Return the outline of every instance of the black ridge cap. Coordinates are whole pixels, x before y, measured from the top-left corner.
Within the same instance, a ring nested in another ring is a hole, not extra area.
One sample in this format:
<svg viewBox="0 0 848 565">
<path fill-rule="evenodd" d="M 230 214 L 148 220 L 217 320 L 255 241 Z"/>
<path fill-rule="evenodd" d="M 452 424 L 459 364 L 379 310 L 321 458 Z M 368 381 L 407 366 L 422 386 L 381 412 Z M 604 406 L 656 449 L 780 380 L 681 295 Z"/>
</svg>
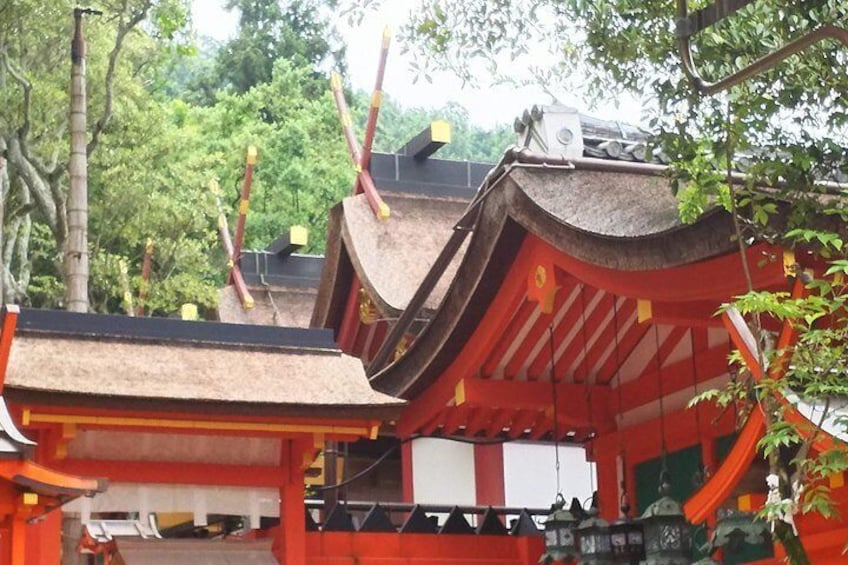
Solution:
<svg viewBox="0 0 848 565">
<path fill-rule="evenodd" d="M 333 339 L 333 330 L 321 329 L 288 328 L 269 326 L 234 324 L 206 321 L 186 321 L 178 319 L 96 314 L 23 308 L 18 319 L 17 333 L 25 335 L 50 335 L 81 338 L 167 343 L 182 343 L 194 345 L 228 345 L 256 348 L 283 349 L 340 354 L 339 350 Z"/>
<path fill-rule="evenodd" d="M 402 192 L 438 197 L 449 196 L 472 197 L 492 167 L 493 163 L 485 163 L 440 159 L 432 159 L 420 160 L 410 156 L 381 153 L 373 153 L 369 167 L 373 179 L 379 190 Z"/>
<path fill-rule="evenodd" d="M 284 257 L 260 250 L 244 251 L 239 261 L 242 275 L 249 286 L 262 287 L 263 283 L 272 286 L 294 287 L 307 288 L 312 287 L 317 288 L 319 283 L 324 261 L 324 256 L 300 254 L 295 253 Z"/>
</svg>

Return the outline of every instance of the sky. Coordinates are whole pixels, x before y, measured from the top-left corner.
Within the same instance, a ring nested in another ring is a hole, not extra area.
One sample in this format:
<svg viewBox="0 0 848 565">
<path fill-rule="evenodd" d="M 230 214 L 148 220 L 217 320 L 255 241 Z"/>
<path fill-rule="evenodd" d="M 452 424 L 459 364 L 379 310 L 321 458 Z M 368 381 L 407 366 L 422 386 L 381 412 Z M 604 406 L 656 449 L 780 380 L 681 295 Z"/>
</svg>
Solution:
<svg viewBox="0 0 848 565">
<path fill-rule="evenodd" d="M 421 78 L 416 81 L 416 72 L 411 69 L 409 57 L 401 53 L 400 46 L 395 43 L 389 54 L 383 88 L 385 93 L 403 107 L 439 108 L 452 101 L 460 104 L 468 111 L 471 122 L 484 127 L 502 123 L 510 123 L 525 110 L 536 104 L 551 104 L 552 98 L 539 87 L 521 87 L 506 86 L 480 87 L 464 86 L 460 80 L 448 73 L 434 74 L 432 84 Z M 368 10 L 360 25 L 353 26 L 344 19 L 336 23 L 340 33 L 347 46 L 348 68 L 346 81 L 355 88 L 369 92 L 373 90 L 383 28 L 387 26 L 392 30 L 399 30 L 410 11 L 418 4 L 418 0 L 385 0 L 376 10 Z M 237 17 L 223 9 L 224 0 L 193 0 L 193 21 L 197 33 L 223 41 L 236 32 Z M 642 112 L 639 103 L 634 99 L 612 100 L 592 106 L 578 95 L 567 92 L 556 92 L 558 101 L 600 118 L 637 122 Z"/>
</svg>

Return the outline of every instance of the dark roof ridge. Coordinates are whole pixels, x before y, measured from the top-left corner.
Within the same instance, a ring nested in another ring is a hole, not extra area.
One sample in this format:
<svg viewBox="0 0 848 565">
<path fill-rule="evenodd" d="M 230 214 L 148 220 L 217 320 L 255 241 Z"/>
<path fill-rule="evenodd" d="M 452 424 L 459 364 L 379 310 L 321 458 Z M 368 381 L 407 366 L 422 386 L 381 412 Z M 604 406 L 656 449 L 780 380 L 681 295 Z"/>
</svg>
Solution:
<svg viewBox="0 0 848 565">
<path fill-rule="evenodd" d="M 293 350 L 312 353 L 319 352 L 339 354 L 331 330 L 312 328 L 289 328 L 270 326 L 255 326 L 206 321 L 190 321 L 166 318 L 139 318 L 124 316 L 22 308 L 16 333 L 24 335 L 60 337 L 95 340 L 182 344 L 197 346 L 215 347 L 226 345 L 250 349 Z"/>
</svg>

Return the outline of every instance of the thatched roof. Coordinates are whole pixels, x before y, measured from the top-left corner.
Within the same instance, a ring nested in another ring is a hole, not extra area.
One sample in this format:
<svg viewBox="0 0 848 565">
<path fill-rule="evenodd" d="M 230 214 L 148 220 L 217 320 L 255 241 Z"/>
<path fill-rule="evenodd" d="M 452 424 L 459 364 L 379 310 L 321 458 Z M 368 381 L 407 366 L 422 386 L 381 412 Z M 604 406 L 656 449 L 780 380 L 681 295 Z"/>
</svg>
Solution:
<svg viewBox="0 0 848 565">
<path fill-rule="evenodd" d="M 390 193 L 382 196 L 392 211 L 388 219 L 381 221 L 375 217 L 363 194 L 347 198 L 331 210 L 328 225 L 326 256 L 312 320 L 312 327 L 332 327 L 346 299 L 351 275 L 355 272 L 382 314 L 388 317 L 397 316 L 406 306 L 451 234 L 452 228 L 467 207 L 468 200 L 458 197 L 424 197 L 408 194 Z M 446 293 L 465 250 L 464 246 L 457 254 L 425 303 L 424 310 L 431 313 L 436 309 Z"/>
<path fill-rule="evenodd" d="M 344 200 L 344 223 L 342 227 L 342 236 L 351 259 L 365 286 L 376 300 L 392 313 L 403 310 L 449 238 L 453 227 L 467 206 L 467 201 L 452 199 L 431 199 L 390 196 L 384 198 L 391 210 L 391 217 L 383 221 L 376 219 L 363 194 Z M 463 248 L 448 268 L 425 304 L 425 309 L 435 309 L 446 292 L 464 252 Z"/>
<path fill-rule="evenodd" d="M 396 408 L 400 404 L 395 398 L 371 390 L 360 361 L 335 351 L 251 350 L 235 346 L 193 346 L 188 344 L 152 343 L 71 337 L 21 335 L 13 343 L 7 377 L 7 396 L 13 399 L 39 393 L 39 399 L 46 396 L 101 399 L 104 404 L 124 405 L 128 400 L 151 401 L 156 407 L 187 405 L 202 411 L 204 404 L 211 404 L 237 412 L 267 409 L 275 413 L 319 415 L 322 407 L 334 415 L 340 410 L 355 412 L 372 409 Z"/>
<path fill-rule="evenodd" d="M 461 263 L 451 278 L 452 285 L 440 306 L 407 354 L 371 381 L 378 390 L 406 398 L 414 398 L 439 376 L 460 351 L 494 298 L 526 235 L 531 234 L 574 257 L 592 264 L 620 271 L 665 269 L 699 261 L 733 251 L 732 226 L 728 215 L 713 211 L 691 225 L 682 225 L 678 218 L 677 205 L 665 178 L 659 176 L 656 167 L 633 165 L 617 170 L 606 170 L 610 165 L 589 160 L 574 167 L 548 167 L 522 163 L 518 156 L 488 193 Z"/>
<path fill-rule="evenodd" d="M 292 288 L 286 287 L 250 288 L 251 295 L 254 299 L 254 308 L 247 310 L 243 308 L 233 287 L 227 286 L 219 289 L 218 318 L 223 323 L 309 328 L 317 292 L 316 288 L 300 287 Z"/>
</svg>

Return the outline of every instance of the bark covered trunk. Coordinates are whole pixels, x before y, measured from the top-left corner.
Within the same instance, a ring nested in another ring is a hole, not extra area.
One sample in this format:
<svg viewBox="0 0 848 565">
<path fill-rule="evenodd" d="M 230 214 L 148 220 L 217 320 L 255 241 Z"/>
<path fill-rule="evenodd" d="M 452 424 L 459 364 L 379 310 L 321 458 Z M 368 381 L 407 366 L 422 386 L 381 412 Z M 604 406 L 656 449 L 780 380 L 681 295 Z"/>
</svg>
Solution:
<svg viewBox="0 0 848 565">
<path fill-rule="evenodd" d="M 68 311 L 87 312 L 89 308 L 88 290 L 89 264 L 87 228 L 88 218 L 87 199 L 87 152 L 86 129 L 85 50 L 85 45 L 82 33 L 82 12 L 75 9 L 75 33 L 72 45 L 72 63 L 70 101 L 70 119 L 71 147 L 69 165 L 69 189 L 67 201 L 68 235 L 65 243 L 63 261 L 66 287 L 65 306 Z"/>
</svg>

